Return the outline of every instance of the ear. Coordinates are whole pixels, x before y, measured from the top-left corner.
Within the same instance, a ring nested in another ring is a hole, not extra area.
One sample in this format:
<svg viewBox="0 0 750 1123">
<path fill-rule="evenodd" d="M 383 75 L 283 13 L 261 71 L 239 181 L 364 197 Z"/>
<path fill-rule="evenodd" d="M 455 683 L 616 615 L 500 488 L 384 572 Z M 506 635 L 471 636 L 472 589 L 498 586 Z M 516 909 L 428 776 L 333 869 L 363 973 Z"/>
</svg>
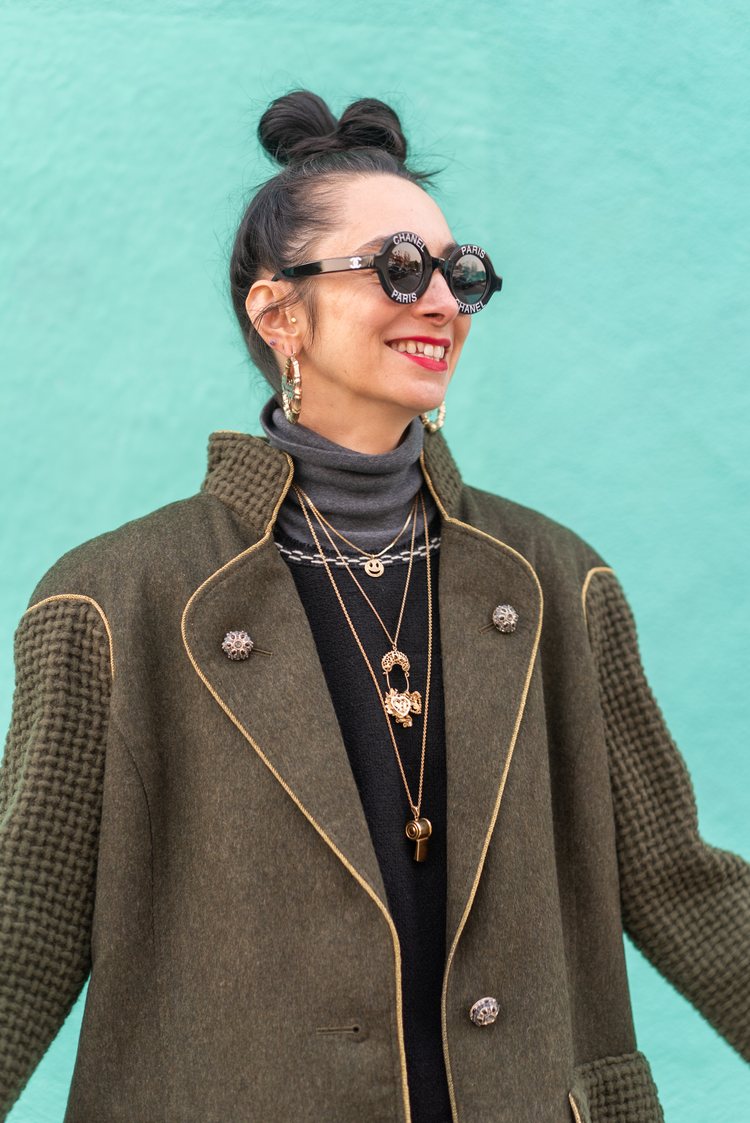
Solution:
<svg viewBox="0 0 750 1123">
<path fill-rule="evenodd" d="M 267 344 L 271 340 L 275 341 L 274 350 L 289 356 L 293 351 L 298 353 L 306 322 L 303 308 L 299 305 L 291 311 L 287 309 L 270 308 L 259 320 L 261 311 L 271 303 L 278 300 L 290 290 L 283 282 L 276 282 L 263 278 L 253 283 L 246 298 L 245 305 L 248 316 Z M 291 323 L 293 315 L 297 323 Z"/>
</svg>

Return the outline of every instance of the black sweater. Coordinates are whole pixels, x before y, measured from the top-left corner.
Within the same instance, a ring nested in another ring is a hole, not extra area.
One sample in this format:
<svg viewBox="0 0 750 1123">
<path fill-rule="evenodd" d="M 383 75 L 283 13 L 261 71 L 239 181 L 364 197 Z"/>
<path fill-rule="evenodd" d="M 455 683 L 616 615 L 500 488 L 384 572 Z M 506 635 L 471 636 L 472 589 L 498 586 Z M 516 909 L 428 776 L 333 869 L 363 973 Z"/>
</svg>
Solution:
<svg viewBox="0 0 750 1123">
<path fill-rule="evenodd" d="M 293 577 L 308 618 L 362 802 L 401 945 L 405 1049 L 413 1123 L 447 1123 L 451 1115 L 442 1048 L 440 1002 L 445 955 L 446 844 L 446 770 L 438 598 L 440 518 L 436 513 L 428 527 L 433 548 L 430 552 L 432 596 L 432 662 L 421 813 L 433 824 L 426 861 L 415 862 L 413 845 L 403 832 L 412 815 L 382 708 L 371 677 L 314 545 L 291 539 L 277 524 L 274 537 Z M 422 713 L 414 716 L 411 728 L 394 723 L 395 736 L 413 802 L 417 803 L 426 689 L 428 621 L 424 538 L 420 510 L 410 586 L 397 646 L 410 659 L 410 688 L 422 694 Z M 383 691 L 388 687 L 379 663 L 390 644 L 378 620 L 343 566 L 329 568 Z M 381 578 L 369 578 L 359 564 L 351 567 L 391 633 L 395 633 L 408 567 L 409 534 L 402 536 Z M 401 690 L 405 684 L 400 668 L 393 669 L 390 682 Z M 326 557 L 337 557 L 316 525 Z M 347 558 L 362 558 L 339 541 L 338 545 Z"/>
</svg>

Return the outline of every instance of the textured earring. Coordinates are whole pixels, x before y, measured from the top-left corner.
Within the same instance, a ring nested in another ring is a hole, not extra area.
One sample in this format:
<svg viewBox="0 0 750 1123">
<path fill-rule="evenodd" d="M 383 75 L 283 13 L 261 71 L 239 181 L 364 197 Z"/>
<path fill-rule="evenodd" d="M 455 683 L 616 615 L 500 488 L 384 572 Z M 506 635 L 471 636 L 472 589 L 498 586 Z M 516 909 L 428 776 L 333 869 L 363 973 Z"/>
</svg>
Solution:
<svg viewBox="0 0 750 1123">
<path fill-rule="evenodd" d="M 429 418 L 427 413 L 420 414 L 420 418 L 425 429 L 429 432 L 433 433 L 439 430 L 443 426 L 446 410 L 445 400 L 438 406 L 438 413 L 437 417 L 434 421 Z"/>
<path fill-rule="evenodd" d="M 288 421 L 294 424 L 298 422 L 301 405 L 302 392 L 300 367 L 294 351 L 292 355 L 287 358 L 281 380 L 282 397 L 284 413 Z M 290 366 L 293 370 L 293 378 L 289 376 Z"/>
</svg>

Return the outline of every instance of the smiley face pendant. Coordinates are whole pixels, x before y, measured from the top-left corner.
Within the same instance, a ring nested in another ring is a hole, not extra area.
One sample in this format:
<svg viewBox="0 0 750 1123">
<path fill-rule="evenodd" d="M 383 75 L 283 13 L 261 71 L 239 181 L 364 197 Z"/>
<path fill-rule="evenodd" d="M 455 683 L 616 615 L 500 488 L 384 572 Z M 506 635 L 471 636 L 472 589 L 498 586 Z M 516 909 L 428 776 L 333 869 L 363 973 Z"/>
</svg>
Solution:
<svg viewBox="0 0 750 1123">
<path fill-rule="evenodd" d="M 367 574 L 372 577 L 379 577 L 383 575 L 384 571 L 384 565 L 378 558 L 369 558 L 365 564 L 364 569 Z"/>
</svg>

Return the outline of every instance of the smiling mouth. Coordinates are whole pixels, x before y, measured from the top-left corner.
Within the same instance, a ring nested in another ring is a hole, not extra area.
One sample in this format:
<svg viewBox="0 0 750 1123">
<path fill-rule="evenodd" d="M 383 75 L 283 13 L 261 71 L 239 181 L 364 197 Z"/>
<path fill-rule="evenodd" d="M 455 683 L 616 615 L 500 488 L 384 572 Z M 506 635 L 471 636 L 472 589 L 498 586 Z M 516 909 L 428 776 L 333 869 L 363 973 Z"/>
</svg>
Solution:
<svg viewBox="0 0 750 1123">
<path fill-rule="evenodd" d="M 401 352 L 405 352 L 412 355 L 419 355 L 439 361 L 443 359 L 448 348 L 440 345 L 425 343 L 421 341 L 411 340 L 396 340 L 386 344 L 393 350 Z"/>
</svg>

